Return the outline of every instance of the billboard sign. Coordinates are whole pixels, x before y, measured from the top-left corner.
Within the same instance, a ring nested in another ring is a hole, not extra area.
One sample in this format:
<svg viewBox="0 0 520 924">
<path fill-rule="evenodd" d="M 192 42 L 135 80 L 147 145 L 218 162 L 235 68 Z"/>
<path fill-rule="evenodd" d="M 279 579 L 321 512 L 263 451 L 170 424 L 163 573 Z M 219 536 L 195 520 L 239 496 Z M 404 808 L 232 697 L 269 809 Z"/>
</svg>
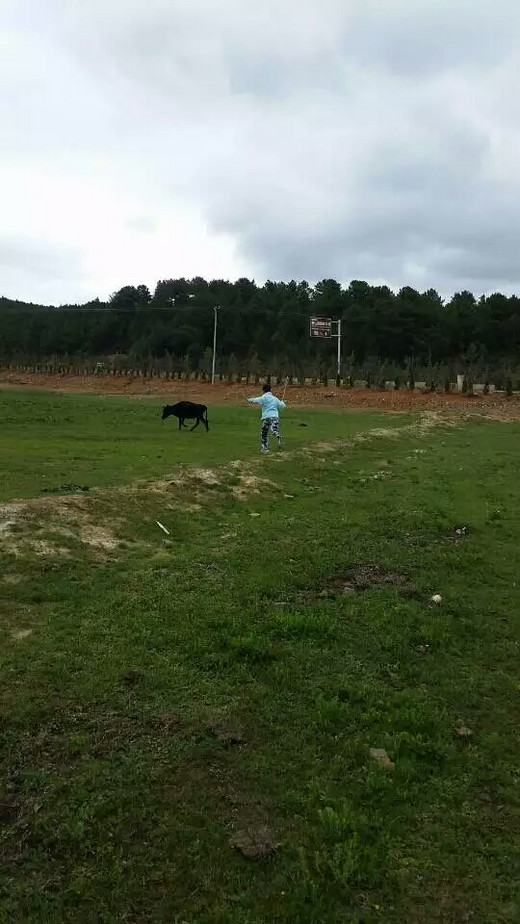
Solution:
<svg viewBox="0 0 520 924">
<path fill-rule="evenodd" d="M 329 338 L 332 336 L 332 319 L 325 317 L 310 317 L 310 337 Z"/>
</svg>

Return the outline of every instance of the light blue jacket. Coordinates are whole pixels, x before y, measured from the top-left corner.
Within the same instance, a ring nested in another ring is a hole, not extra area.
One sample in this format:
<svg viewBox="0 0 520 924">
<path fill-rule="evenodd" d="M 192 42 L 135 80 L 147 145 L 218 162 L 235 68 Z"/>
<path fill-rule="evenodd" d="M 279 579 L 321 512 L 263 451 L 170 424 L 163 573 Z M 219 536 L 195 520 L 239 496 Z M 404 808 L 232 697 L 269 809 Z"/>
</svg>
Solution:
<svg viewBox="0 0 520 924">
<path fill-rule="evenodd" d="M 286 407 L 285 402 L 277 398 L 269 391 L 260 396 L 247 399 L 250 403 L 254 404 L 261 405 L 262 409 L 262 420 L 269 418 L 279 418 L 279 409 L 282 409 Z"/>
</svg>

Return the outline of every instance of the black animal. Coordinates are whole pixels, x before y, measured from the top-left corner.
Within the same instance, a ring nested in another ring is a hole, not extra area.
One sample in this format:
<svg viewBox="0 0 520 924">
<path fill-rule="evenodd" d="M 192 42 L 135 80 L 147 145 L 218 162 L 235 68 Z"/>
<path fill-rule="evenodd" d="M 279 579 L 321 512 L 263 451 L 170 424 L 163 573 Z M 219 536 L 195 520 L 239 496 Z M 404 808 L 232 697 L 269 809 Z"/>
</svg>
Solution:
<svg viewBox="0 0 520 924">
<path fill-rule="evenodd" d="M 162 412 L 162 421 L 172 415 L 177 417 L 179 421 L 179 431 L 184 424 L 185 419 L 195 419 L 196 421 L 193 427 L 189 428 L 191 432 L 202 422 L 208 432 L 209 428 L 207 414 L 207 406 L 193 403 L 188 401 L 181 401 L 173 405 L 165 405 Z"/>
</svg>

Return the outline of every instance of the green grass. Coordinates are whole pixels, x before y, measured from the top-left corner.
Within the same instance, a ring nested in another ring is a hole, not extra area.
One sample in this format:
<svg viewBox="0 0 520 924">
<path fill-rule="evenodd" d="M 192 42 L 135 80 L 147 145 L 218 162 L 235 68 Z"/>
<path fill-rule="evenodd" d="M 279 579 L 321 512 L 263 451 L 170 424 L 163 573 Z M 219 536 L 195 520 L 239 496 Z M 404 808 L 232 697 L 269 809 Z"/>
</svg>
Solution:
<svg viewBox="0 0 520 924">
<path fill-rule="evenodd" d="M 409 419 L 383 419 L 402 428 L 395 439 L 376 436 L 325 452 L 258 459 L 251 470 L 277 484 L 241 502 L 230 497 L 233 469 L 218 468 L 219 484 L 199 489 L 199 510 L 188 513 L 178 505 L 194 499 L 174 486 L 165 493 L 104 489 L 88 500 L 101 523 L 114 525 L 124 544 L 103 554 L 64 536 L 69 556 L 39 557 L 29 548 L 34 519 L 19 524 L 28 548 L 16 557 L 3 545 L 1 564 L 2 754 L 6 799 L 0 801 L 1 915 L 5 921 L 151 921 L 253 924 L 264 922 L 515 922 L 519 920 L 520 718 L 518 673 L 520 540 L 518 465 L 519 424 L 473 421 L 423 432 L 403 429 Z M 238 409 L 215 409 L 215 430 L 205 434 L 154 436 L 152 404 L 38 397 L 55 414 L 57 432 L 63 434 L 63 410 L 71 416 L 81 458 L 88 456 L 91 437 L 108 418 L 122 438 L 107 456 L 99 451 L 94 484 L 120 484 L 123 460 L 131 477 L 164 473 L 166 461 L 143 462 L 147 433 L 198 465 L 252 455 L 257 423 Z M 406 594 L 397 583 L 333 597 L 319 595 L 337 575 L 364 564 L 407 576 L 415 591 Z M 309 440 L 370 430 L 382 418 L 306 413 L 309 428 L 290 437 Z M 16 430 L 25 399 L 7 395 L 13 456 L 10 495 L 40 490 L 40 476 L 18 471 L 23 453 L 32 454 L 38 440 L 19 448 Z M 274 856 L 260 861 L 246 859 L 229 845 L 236 832 L 270 827 L 279 846 Z M 67 467 L 70 457 L 57 438 L 49 444 L 66 480 L 82 481 Z M 223 741 L 210 730 L 216 720 L 241 729 L 241 742 Z M 385 748 L 396 767 L 390 773 L 369 757 L 369 748 Z M 453 731 L 462 722 L 473 734 L 460 740 Z M 169 541 L 154 524 L 158 518 L 171 530 Z M 435 591 L 444 597 L 438 608 L 427 605 Z M 22 627 L 33 631 L 27 638 L 12 638 Z M 134 419 L 138 449 L 129 446 Z M 466 538 L 454 538 L 459 526 L 467 526 Z M 40 442 L 49 430 L 41 420 Z"/>
<path fill-rule="evenodd" d="M 104 398 L 80 395 L 0 391 L 0 410 L 2 450 L 0 454 L 0 501 L 15 497 L 27 497 L 67 484 L 94 487 L 123 484 L 137 478 L 159 477 L 181 464 L 194 463 L 213 465 L 233 459 L 254 457 L 259 451 L 259 411 L 250 407 L 209 407 L 210 434 L 200 426 L 192 434 L 185 430 L 179 432 L 176 418 L 161 421 L 162 402 L 148 399 Z M 389 421 L 380 414 L 364 415 L 322 412 L 298 408 L 286 410 L 282 423 L 284 436 L 292 447 L 313 441 L 349 435 L 371 425 L 398 425 L 398 417 Z"/>
</svg>

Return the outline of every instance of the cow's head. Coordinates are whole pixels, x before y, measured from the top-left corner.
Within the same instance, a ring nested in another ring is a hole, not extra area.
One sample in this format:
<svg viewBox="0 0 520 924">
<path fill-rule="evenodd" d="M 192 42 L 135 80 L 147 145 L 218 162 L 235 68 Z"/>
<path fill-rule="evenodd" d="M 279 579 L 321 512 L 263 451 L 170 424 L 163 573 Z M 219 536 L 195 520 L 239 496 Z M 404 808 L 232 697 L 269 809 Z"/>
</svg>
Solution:
<svg viewBox="0 0 520 924">
<path fill-rule="evenodd" d="M 162 420 L 163 420 L 170 416 L 171 412 L 171 407 L 169 406 L 165 406 L 163 407 L 162 416 Z"/>
</svg>

